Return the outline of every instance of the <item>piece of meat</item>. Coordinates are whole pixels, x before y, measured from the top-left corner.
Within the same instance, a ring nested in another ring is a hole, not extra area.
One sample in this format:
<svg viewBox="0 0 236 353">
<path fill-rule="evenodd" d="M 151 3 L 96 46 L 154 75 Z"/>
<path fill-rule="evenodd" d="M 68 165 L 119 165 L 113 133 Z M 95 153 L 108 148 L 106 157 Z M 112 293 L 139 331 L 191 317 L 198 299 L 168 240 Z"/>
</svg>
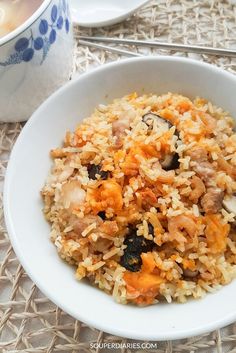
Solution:
<svg viewBox="0 0 236 353">
<path fill-rule="evenodd" d="M 215 173 L 215 170 L 211 163 L 206 161 L 207 162 L 204 161 L 200 162 L 195 164 L 197 165 L 193 166 L 193 169 L 198 175 L 205 184 L 206 186 L 210 186 L 211 182 L 211 180 L 213 177 Z"/>
<path fill-rule="evenodd" d="M 222 207 L 222 203 L 224 195 L 224 193 L 221 189 L 217 188 L 209 188 L 206 194 L 202 197 L 201 202 L 201 204 L 205 213 L 210 214 L 219 212 Z"/>
<path fill-rule="evenodd" d="M 123 115 L 120 116 L 118 120 L 114 121 L 112 124 L 112 130 L 113 136 L 115 136 L 117 138 L 116 143 L 117 147 L 121 147 L 122 145 L 122 140 L 126 133 L 125 134 L 125 130 L 130 128 L 130 121 L 129 117 L 123 114 Z"/>
<path fill-rule="evenodd" d="M 231 165 L 228 160 L 227 162 L 222 155 L 219 155 L 218 157 L 217 164 L 218 162 L 218 167 L 224 171 L 226 171 L 224 172 L 231 176 L 231 178 L 235 180 L 236 178 L 236 170 L 235 166 Z"/>
<path fill-rule="evenodd" d="M 111 240 L 99 237 L 97 241 L 96 242 L 94 241 L 90 241 L 92 244 L 93 249 L 96 251 L 104 253 L 102 252 L 107 251 L 108 251 L 109 247 L 111 247 L 112 243 L 112 241 Z"/>
<path fill-rule="evenodd" d="M 96 223 L 96 229 L 97 229 L 101 226 L 102 222 L 102 220 L 99 216 L 91 215 L 86 215 L 81 219 L 79 218 L 74 215 L 72 215 L 69 222 L 69 225 L 71 225 L 76 233 L 79 235 L 90 225 L 94 223 Z"/>
<path fill-rule="evenodd" d="M 187 151 L 187 155 L 190 156 L 191 160 L 195 161 L 199 163 L 208 161 L 207 153 L 205 149 L 201 147 L 198 147 Z"/>
<path fill-rule="evenodd" d="M 195 203 L 197 203 L 199 198 L 201 197 L 204 192 L 205 194 L 206 189 L 204 184 L 202 180 L 198 177 L 197 176 L 193 176 L 191 180 L 191 185 L 192 191 L 189 197 L 189 199 Z"/>
<path fill-rule="evenodd" d="M 142 203 L 144 206 L 148 206 L 152 205 L 153 206 L 157 204 L 157 198 L 154 192 L 149 188 L 145 188 L 138 193 L 140 194 L 142 199 Z"/>
<path fill-rule="evenodd" d="M 203 123 L 204 124 L 208 134 L 212 134 L 215 130 L 217 125 L 217 120 L 209 114 L 204 112 L 198 112 L 198 114 Z"/>
<path fill-rule="evenodd" d="M 193 271 L 189 269 L 183 269 L 183 277 L 187 279 L 192 279 L 198 276 L 199 272 L 198 270 Z"/>
<path fill-rule="evenodd" d="M 159 161 L 157 161 L 152 164 L 152 169 L 155 170 L 155 169 L 159 170 L 159 173 L 157 177 L 157 181 L 161 181 L 159 182 L 169 184 L 173 183 L 175 176 L 175 172 L 176 171 L 172 170 L 167 171 L 163 169 Z"/>
<path fill-rule="evenodd" d="M 211 184 L 211 180 L 215 174 L 215 170 L 213 166 L 208 160 L 207 152 L 204 148 L 200 147 L 196 148 L 188 151 L 187 153 L 190 157 L 193 162 L 194 162 L 193 167 L 193 169 L 205 184 L 206 186 L 210 186 Z"/>
<path fill-rule="evenodd" d="M 116 221 L 104 221 L 99 228 L 100 233 L 105 233 L 107 235 L 111 236 L 115 236 L 119 229 L 119 228 Z"/>
<path fill-rule="evenodd" d="M 71 180 L 63 184 L 63 185 L 61 189 L 61 200 L 63 204 L 64 208 L 68 209 L 70 208 L 71 209 L 79 207 L 85 201 L 86 193 L 82 188 L 80 182 L 76 180 Z"/>
<path fill-rule="evenodd" d="M 183 232 L 184 230 L 192 239 L 196 235 L 197 229 L 197 225 L 194 219 L 190 216 L 182 214 L 178 216 L 170 218 L 168 222 L 168 230 L 170 235 L 173 240 L 176 239 L 180 242 L 187 242 L 186 238 Z"/>
</svg>

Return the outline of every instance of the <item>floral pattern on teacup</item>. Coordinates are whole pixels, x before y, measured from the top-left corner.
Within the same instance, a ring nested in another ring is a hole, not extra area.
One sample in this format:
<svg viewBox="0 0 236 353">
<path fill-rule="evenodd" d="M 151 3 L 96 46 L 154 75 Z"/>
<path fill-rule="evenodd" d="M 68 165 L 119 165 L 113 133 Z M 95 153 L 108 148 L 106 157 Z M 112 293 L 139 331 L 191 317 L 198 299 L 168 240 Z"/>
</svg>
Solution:
<svg viewBox="0 0 236 353">
<path fill-rule="evenodd" d="M 64 0 L 59 0 L 58 5 L 54 4 L 51 9 L 50 19 L 40 19 L 38 25 L 38 29 L 37 33 L 31 29 L 28 38 L 27 36 L 21 37 L 17 40 L 14 46 L 14 52 L 10 54 L 8 58 L 4 61 L 0 62 L 0 66 L 4 67 L 10 65 L 19 64 L 22 62 L 30 62 L 34 58 L 35 52 L 41 51 L 42 57 L 40 63 L 41 65 L 43 63 L 52 45 L 56 42 L 59 32 L 64 30 L 67 33 L 69 33 L 70 27 L 70 21 L 68 3 Z"/>
</svg>

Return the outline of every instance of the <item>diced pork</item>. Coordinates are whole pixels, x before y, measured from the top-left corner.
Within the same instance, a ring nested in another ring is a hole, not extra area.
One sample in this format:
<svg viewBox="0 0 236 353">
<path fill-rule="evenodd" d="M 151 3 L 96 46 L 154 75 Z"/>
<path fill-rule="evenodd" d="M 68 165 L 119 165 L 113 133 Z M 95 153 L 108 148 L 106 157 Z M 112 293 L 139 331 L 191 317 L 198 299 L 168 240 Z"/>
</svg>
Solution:
<svg viewBox="0 0 236 353">
<path fill-rule="evenodd" d="M 217 188 L 209 188 L 206 194 L 202 197 L 201 204 L 205 213 L 209 214 L 210 213 L 215 213 L 219 212 L 222 207 L 222 203 L 224 195 L 224 193 L 221 189 Z"/>
</svg>

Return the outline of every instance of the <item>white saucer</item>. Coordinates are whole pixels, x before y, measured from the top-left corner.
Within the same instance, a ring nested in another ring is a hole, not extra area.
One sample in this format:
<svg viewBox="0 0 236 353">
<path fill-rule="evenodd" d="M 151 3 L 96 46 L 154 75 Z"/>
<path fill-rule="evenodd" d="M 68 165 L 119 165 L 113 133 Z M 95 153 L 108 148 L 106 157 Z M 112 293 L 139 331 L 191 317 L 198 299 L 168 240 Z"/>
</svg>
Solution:
<svg viewBox="0 0 236 353">
<path fill-rule="evenodd" d="M 128 17 L 138 9 L 150 0 L 70 0 L 72 18 L 73 22 L 85 27 L 98 27 L 110 25 L 117 23 L 122 21 Z"/>
</svg>

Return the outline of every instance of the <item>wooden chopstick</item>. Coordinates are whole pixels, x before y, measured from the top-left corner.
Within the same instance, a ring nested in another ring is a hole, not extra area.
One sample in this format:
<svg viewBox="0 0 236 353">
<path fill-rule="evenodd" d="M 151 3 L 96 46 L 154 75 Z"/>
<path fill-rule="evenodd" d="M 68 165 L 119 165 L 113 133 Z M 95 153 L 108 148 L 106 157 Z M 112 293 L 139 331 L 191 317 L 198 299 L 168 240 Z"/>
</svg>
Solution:
<svg viewBox="0 0 236 353">
<path fill-rule="evenodd" d="M 164 42 L 145 40 L 122 39 L 116 38 L 101 37 L 97 37 L 81 36 L 79 40 L 87 41 L 108 43 L 125 44 L 140 46 L 151 47 L 155 48 L 173 50 L 185 52 L 189 52 L 201 54 L 206 54 L 210 55 L 223 56 L 236 57 L 236 50 L 232 49 L 220 48 L 216 48 L 203 46 L 176 44 Z M 105 49 L 110 50 L 110 47 Z M 133 55 L 136 56 L 141 56 L 139 55 Z M 129 54 L 132 52 L 128 52 Z M 111 48 L 114 49 L 116 48 Z"/>
</svg>

